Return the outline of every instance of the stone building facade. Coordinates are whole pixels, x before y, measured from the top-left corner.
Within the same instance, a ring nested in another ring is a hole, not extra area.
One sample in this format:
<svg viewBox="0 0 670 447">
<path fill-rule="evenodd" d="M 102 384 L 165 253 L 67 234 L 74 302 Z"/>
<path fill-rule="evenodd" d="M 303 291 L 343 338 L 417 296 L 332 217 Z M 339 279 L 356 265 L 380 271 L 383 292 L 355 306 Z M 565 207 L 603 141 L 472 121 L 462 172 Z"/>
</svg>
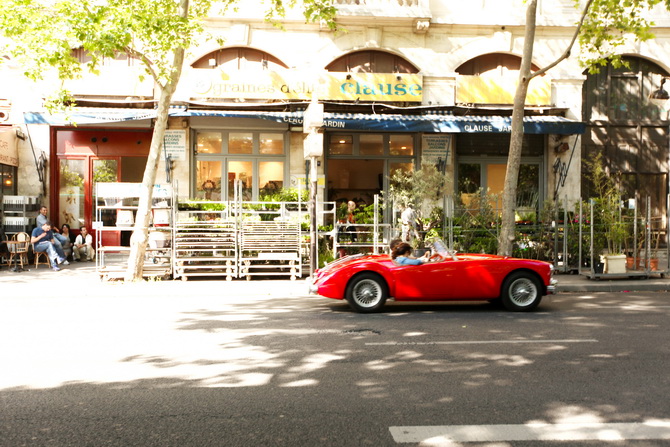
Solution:
<svg viewBox="0 0 670 447">
<path fill-rule="evenodd" d="M 290 11 L 281 30 L 263 21 L 255 2 L 242 2 L 237 11 L 207 19 L 207 32 L 226 42 L 223 47 L 208 39 L 189 51 L 169 122 L 170 153 L 180 196 L 225 200 L 233 197 L 233 180 L 243 181 L 243 198 L 257 200 L 279 188 L 299 185 L 306 176 L 302 118 L 314 94 L 324 106 L 324 155 L 318 158 L 319 198 L 328 201 L 354 200 L 369 204 L 373 195 L 388 189 L 388 178 L 396 169 L 418 169 L 422 162 L 438 162 L 452 180 L 456 197 L 483 189 L 494 193 L 502 191 L 508 146 L 512 98 L 523 45 L 525 7 L 522 0 L 337 0 L 339 33 L 317 24 L 305 24 L 299 13 Z M 669 74 L 666 62 L 670 53 L 670 13 L 660 8 L 653 11 L 655 39 L 620 49 L 632 63 L 629 69 L 607 69 L 590 76 L 579 62 L 579 51 L 532 83 L 527 102 L 520 206 L 539 208 L 546 199 L 577 200 L 583 193 L 582 158 L 598 150 L 606 154 L 612 170 L 624 173 L 630 193 L 654 194 L 654 206 L 664 209 L 668 186 L 668 121 L 666 105 L 649 102 L 648 97 Z M 51 87 L 48 83 L 33 86 L 19 77 L 18 67 L 2 66 L 0 96 L 9 112 L 2 128 L 23 138 L 12 138 L 18 161 L 8 165 L 17 183 L 4 193 L 42 196 L 57 224 L 90 225 L 94 217 L 94 183 L 101 181 L 140 181 L 150 140 L 156 99 L 152 83 L 138 80 L 139 62 L 121 57 L 107 62 L 101 74 L 74 81 L 68 86 L 79 102 L 70 119 L 41 110 L 41 99 Z M 580 15 L 572 0 L 540 0 L 533 65 L 541 68 L 561 56 Z"/>
</svg>

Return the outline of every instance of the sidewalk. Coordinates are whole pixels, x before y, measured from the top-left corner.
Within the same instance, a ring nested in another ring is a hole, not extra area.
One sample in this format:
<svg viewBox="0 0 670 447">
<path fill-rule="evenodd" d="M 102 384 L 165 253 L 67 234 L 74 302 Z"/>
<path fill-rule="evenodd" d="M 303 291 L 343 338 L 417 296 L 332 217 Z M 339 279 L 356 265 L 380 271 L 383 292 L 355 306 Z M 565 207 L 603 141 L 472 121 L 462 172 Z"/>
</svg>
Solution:
<svg viewBox="0 0 670 447">
<path fill-rule="evenodd" d="M 44 282 L 44 287 L 56 289 L 76 287 L 80 290 L 87 290 L 91 293 L 100 293 L 111 287 L 113 293 L 119 293 L 118 284 L 124 284 L 120 281 L 103 282 L 96 272 L 95 263 L 86 262 L 84 263 L 72 263 L 68 266 L 64 266 L 60 272 L 55 272 L 43 265 L 36 269 L 33 265 L 23 272 L 14 272 L 3 265 L 0 269 L 0 297 L 4 295 L 3 289 L 7 290 L 7 286 L 17 286 L 24 285 L 32 288 L 38 283 Z M 278 293 L 292 295 L 307 295 L 306 277 L 296 281 L 285 279 L 257 279 L 249 281 L 242 279 L 232 280 L 205 278 L 186 281 L 177 280 L 157 281 L 150 281 L 143 283 L 146 287 L 171 293 L 181 293 L 191 287 L 214 293 L 217 288 L 231 289 L 240 294 L 273 294 Z M 592 280 L 583 275 L 571 274 L 557 274 L 554 278 L 558 281 L 557 292 L 631 292 L 654 291 L 670 291 L 670 278 L 663 278 L 659 275 L 648 278 L 640 277 L 603 278 Z M 176 286 L 183 283 L 184 287 Z"/>
</svg>

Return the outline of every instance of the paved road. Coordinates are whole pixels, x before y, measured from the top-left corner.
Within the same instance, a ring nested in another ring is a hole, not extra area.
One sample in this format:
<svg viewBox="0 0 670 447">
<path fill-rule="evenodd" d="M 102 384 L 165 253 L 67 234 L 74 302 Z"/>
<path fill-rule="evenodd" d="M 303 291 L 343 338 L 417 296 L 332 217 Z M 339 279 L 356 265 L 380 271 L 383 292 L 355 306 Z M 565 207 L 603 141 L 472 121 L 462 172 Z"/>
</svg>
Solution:
<svg viewBox="0 0 670 447">
<path fill-rule="evenodd" d="M 236 283 L 201 282 L 125 285 L 102 285 L 79 298 L 44 298 L 36 295 L 0 297 L 0 446 L 306 446 L 485 445 L 494 446 L 569 445 L 605 445 L 603 438 L 626 438 L 625 445 L 653 446 L 670 445 L 670 376 L 667 372 L 670 349 L 670 300 L 667 293 L 561 294 L 543 302 L 539 312 L 528 314 L 507 313 L 488 304 L 390 305 L 383 314 L 357 315 L 341 302 L 303 295 L 287 282 L 276 281 L 251 290 Z M 554 439 L 563 435 L 592 441 L 543 444 L 536 439 Z"/>
</svg>

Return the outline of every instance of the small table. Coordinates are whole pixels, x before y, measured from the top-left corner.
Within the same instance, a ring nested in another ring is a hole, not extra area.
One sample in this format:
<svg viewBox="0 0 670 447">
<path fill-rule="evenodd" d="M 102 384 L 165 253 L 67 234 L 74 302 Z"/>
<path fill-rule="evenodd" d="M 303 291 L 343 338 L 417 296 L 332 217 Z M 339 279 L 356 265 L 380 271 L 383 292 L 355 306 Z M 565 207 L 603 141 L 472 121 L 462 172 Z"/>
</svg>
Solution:
<svg viewBox="0 0 670 447">
<path fill-rule="evenodd" d="M 14 268 L 11 269 L 11 271 L 18 272 L 24 271 L 22 258 L 24 254 L 27 254 L 28 250 L 29 243 L 26 241 L 21 241 L 9 240 L 5 242 L 10 253 L 14 259 Z M 19 258 L 21 258 L 21 267 L 18 266 Z"/>
</svg>

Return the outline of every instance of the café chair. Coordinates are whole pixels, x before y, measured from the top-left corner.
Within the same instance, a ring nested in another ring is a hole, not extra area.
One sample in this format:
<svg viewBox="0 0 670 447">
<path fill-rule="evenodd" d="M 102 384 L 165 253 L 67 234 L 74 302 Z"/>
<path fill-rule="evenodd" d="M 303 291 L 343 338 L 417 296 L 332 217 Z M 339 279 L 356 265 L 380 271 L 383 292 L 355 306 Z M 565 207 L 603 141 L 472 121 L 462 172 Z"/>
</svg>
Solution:
<svg viewBox="0 0 670 447">
<path fill-rule="evenodd" d="M 30 238 L 27 233 L 21 232 L 23 233 L 17 233 L 13 236 L 11 241 L 7 240 L 7 244 L 10 254 L 7 266 L 11 266 L 13 261 L 17 267 L 20 262 L 21 269 L 28 264 L 28 252 L 30 244 Z"/>
</svg>

